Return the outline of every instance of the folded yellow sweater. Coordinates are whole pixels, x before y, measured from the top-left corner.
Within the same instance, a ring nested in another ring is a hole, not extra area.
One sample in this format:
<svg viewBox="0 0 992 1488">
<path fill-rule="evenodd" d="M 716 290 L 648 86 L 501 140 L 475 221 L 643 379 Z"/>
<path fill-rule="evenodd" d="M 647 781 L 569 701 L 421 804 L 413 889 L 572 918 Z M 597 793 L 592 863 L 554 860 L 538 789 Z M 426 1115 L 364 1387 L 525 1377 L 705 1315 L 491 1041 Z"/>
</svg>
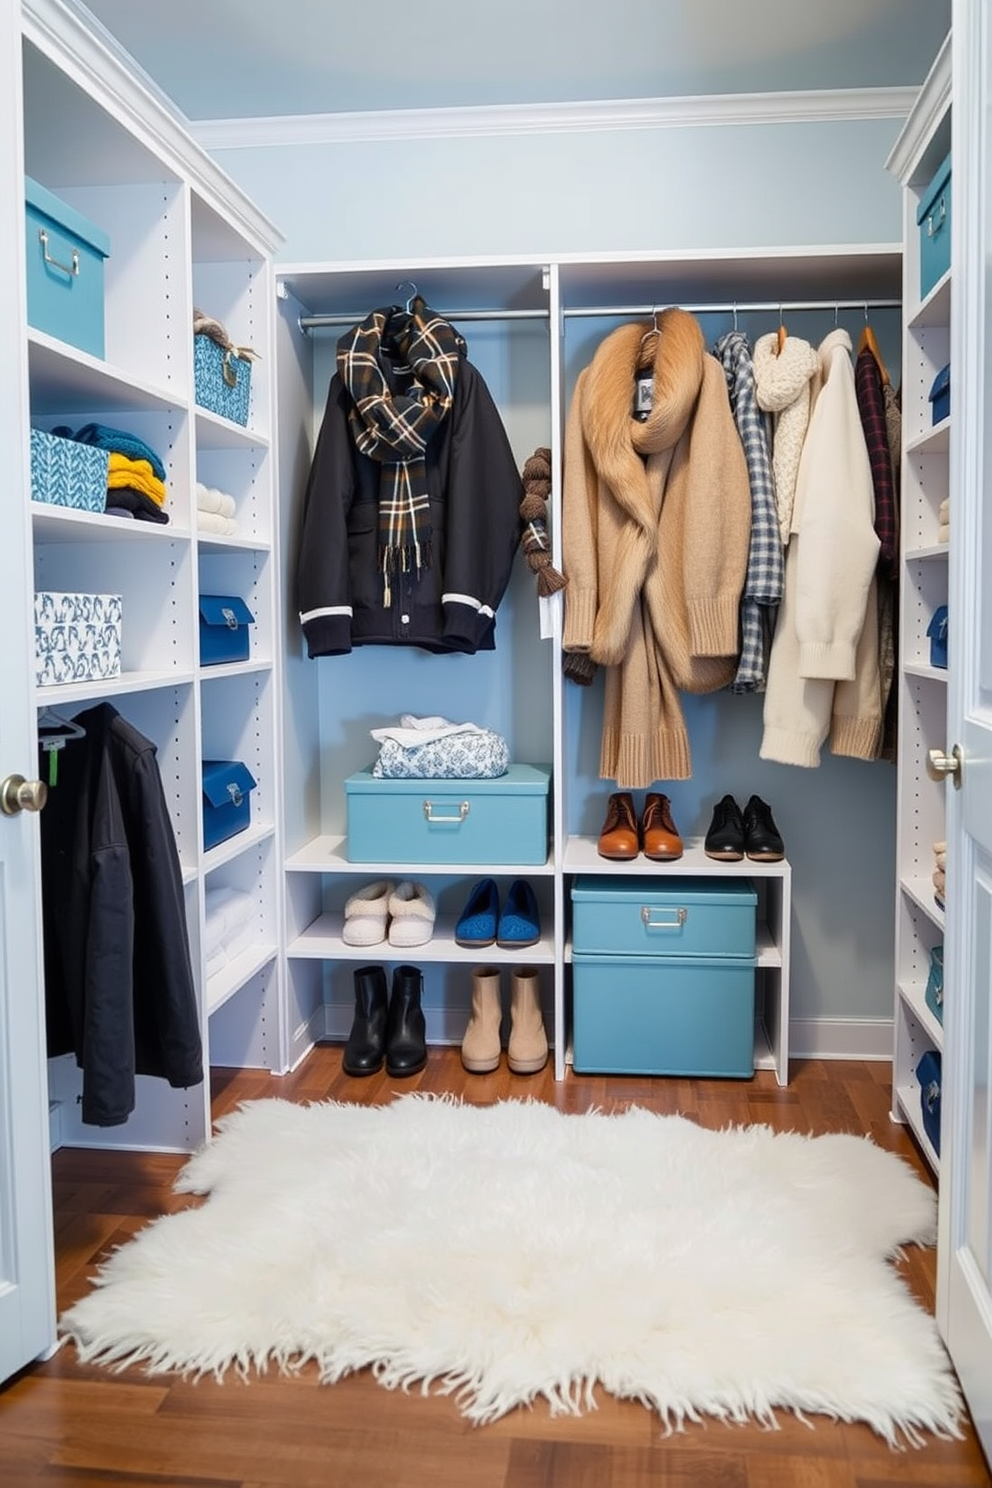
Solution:
<svg viewBox="0 0 992 1488">
<path fill-rule="evenodd" d="M 161 506 L 165 505 L 166 495 L 166 484 L 155 476 L 151 464 L 146 460 L 133 460 L 122 454 L 112 451 L 109 456 L 108 469 L 108 489 L 131 488 L 140 491 Z"/>
</svg>

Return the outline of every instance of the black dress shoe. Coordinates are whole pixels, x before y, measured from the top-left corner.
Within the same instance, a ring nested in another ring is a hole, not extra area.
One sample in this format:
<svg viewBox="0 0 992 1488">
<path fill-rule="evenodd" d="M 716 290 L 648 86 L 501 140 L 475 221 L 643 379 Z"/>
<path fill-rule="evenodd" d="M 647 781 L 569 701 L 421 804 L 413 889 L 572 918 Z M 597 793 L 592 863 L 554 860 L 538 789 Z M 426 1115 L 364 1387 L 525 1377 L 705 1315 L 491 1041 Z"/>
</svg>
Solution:
<svg viewBox="0 0 992 1488">
<path fill-rule="evenodd" d="M 784 843 L 774 821 L 770 807 L 758 796 L 752 795 L 746 804 L 743 815 L 745 852 L 748 859 L 755 861 L 781 861 L 784 856 Z"/>
<path fill-rule="evenodd" d="M 353 1023 L 344 1051 L 342 1065 L 344 1072 L 350 1076 L 362 1076 L 374 1074 L 381 1069 L 385 1058 L 388 993 L 385 972 L 382 966 L 370 965 L 355 970 L 354 975 L 356 1008 Z"/>
<path fill-rule="evenodd" d="M 403 965 L 394 970 L 386 1028 L 386 1067 L 389 1075 L 395 1077 L 411 1076 L 424 1068 L 427 1060 L 425 1019 L 421 1005 L 423 975 L 416 967 Z"/>
<path fill-rule="evenodd" d="M 704 851 L 707 857 L 720 861 L 740 861 L 744 855 L 744 822 L 740 809 L 732 795 L 726 794 L 714 807 L 711 823 L 704 841 Z"/>
</svg>

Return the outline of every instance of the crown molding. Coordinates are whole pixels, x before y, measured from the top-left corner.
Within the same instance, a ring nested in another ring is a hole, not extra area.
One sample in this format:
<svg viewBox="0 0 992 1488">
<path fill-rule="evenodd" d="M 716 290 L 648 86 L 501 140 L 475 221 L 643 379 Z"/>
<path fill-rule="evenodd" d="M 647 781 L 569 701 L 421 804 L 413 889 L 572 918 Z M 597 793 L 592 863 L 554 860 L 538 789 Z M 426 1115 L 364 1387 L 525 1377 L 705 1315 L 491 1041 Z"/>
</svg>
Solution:
<svg viewBox="0 0 992 1488">
<path fill-rule="evenodd" d="M 917 88 L 890 87 L 870 89 L 714 95 L 573 103 L 350 112 L 191 121 L 189 128 L 204 150 L 358 143 L 419 138 L 452 138 L 752 124 L 790 124 L 875 119 L 905 119 L 917 100 Z"/>
<path fill-rule="evenodd" d="M 192 181 L 211 206 L 249 240 L 271 254 L 283 243 L 283 236 L 193 137 L 188 119 L 79 0 L 22 0 L 22 33 L 70 77 L 114 113 L 134 136 L 141 140 L 182 178 Z"/>
<path fill-rule="evenodd" d="M 950 106 L 952 78 L 952 54 L 951 37 L 949 33 L 919 91 L 914 105 L 907 115 L 906 122 L 886 162 L 886 169 L 904 185 L 908 182 L 924 149 Z"/>
</svg>

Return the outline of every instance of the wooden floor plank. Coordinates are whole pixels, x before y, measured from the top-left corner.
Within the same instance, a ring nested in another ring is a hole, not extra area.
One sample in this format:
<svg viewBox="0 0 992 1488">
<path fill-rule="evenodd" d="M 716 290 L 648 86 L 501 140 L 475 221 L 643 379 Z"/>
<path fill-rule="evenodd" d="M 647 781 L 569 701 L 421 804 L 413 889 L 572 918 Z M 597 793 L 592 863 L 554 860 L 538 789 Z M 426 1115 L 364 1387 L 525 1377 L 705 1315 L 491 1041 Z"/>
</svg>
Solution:
<svg viewBox="0 0 992 1488">
<path fill-rule="evenodd" d="M 177 1488 L 325 1488 L 562 1488 L 840 1488 L 992 1488 L 992 1478 L 970 1424 L 962 1441 L 927 1440 L 922 1449 L 895 1453 L 866 1427 L 816 1419 L 814 1430 L 782 1412 L 776 1430 L 708 1422 L 668 1436 L 648 1408 L 600 1394 L 597 1409 L 579 1417 L 553 1417 L 541 1401 L 486 1427 L 471 1427 L 450 1397 L 384 1390 L 367 1371 L 323 1387 L 313 1366 L 289 1377 L 273 1371 L 250 1382 L 150 1378 L 137 1368 L 118 1373 L 80 1365 L 70 1346 L 0 1388 L 0 1484 L 5 1488 L 50 1488 L 56 1484 L 165 1484 Z M 761 1121 L 781 1130 L 862 1132 L 905 1158 L 926 1181 L 933 1181 L 908 1132 L 890 1118 L 887 1065 L 795 1060 L 789 1087 L 780 1088 L 769 1070 L 741 1082 L 569 1076 L 557 1084 L 549 1067 L 533 1077 L 512 1076 L 504 1065 L 487 1077 L 466 1074 L 455 1049 L 431 1049 L 427 1068 L 412 1081 L 394 1081 L 384 1073 L 359 1081 L 343 1075 L 340 1046 L 323 1046 L 283 1080 L 259 1071 L 212 1071 L 214 1119 L 245 1101 L 269 1097 L 378 1103 L 410 1089 L 451 1094 L 482 1104 L 506 1098 L 539 1098 L 563 1111 L 620 1110 L 631 1104 L 692 1117 L 712 1127 Z M 181 1156 L 64 1149 L 52 1157 L 59 1307 L 87 1291 L 100 1258 L 142 1228 L 151 1217 L 197 1201 L 171 1191 Z M 933 1309 L 935 1252 L 912 1248 L 900 1268 L 915 1296 Z"/>
</svg>

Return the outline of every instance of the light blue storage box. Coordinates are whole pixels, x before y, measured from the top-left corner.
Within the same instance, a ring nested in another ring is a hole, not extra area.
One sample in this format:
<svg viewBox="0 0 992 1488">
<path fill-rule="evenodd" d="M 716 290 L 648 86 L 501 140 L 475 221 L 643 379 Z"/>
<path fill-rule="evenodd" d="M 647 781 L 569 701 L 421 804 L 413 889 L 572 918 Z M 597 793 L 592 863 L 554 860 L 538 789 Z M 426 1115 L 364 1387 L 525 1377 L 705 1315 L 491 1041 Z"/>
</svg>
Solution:
<svg viewBox="0 0 992 1488">
<path fill-rule="evenodd" d="M 746 1078 L 753 1076 L 756 919 L 757 895 L 750 880 L 677 877 L 628 878 L 618 875 L 576 878 L 572 890 L 573 1066 L 576 1072 Z"/>
<path fill-rule="evenodd" d="M 251 380 L 251 361 L 245 357 L 240 357 L 225 349 L 204 333 L 194 334 L 194 390 L 196 404 L 244 427 L 248 424 Z"/>
<path fill-rule="evenodd" d="M 109 235 L 54 194 L 29 177 L 25 179 L 26 218 L 27 312 L 29 326 L 71 344 L 101 360 L 104 356 L 104 263 L 110 252 Z"/>
<path fill-rule="evenodd" d="M 503 776 L 486 779 L 380 779 L 367 770 L 356 772 L 345 780 L 347 815 L 347 860 L 356 863 L 512 865 L 544 865 L 548 855 L 548 800 L 551 772 L 547 766 L 513 763 Z"/>
<path fill-rule="evenodd" d="M 951 157 L 949 153 L 939 167 L 920 201 L 917 213 L 917 224 L 919 229 L 920 275 L 920 294 L 923 299 L 950 268 L 951 256 Z"/>
<path fill-rule="evenodd" d="M 108 485 L 109 451 L 80 441 L 56 436 L 32 427 L 30 434 L 31 495 L 33 501 L 100 513 L 105 511 Z"/>
</svg>

